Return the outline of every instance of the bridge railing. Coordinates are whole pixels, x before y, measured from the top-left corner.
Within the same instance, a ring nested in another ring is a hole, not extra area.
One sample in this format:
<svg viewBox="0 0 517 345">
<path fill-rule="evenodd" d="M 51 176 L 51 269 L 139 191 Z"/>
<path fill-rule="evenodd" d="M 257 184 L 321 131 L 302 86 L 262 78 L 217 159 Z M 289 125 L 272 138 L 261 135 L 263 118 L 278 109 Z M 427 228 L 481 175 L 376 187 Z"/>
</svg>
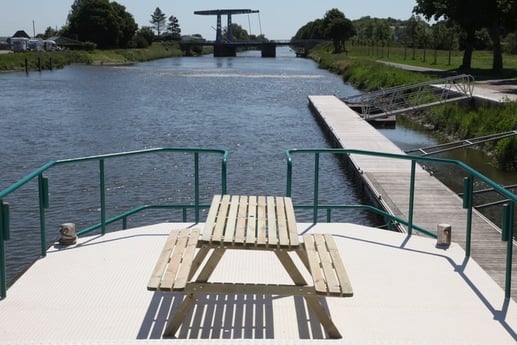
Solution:
<svg viewBox="0 0 517 345">
<path fill-rule="evenodd" d="M 514 226 L 514 215 L 517 202 L 517 195 L 511 192 L 461 161 L 437 158 L 394 154 L 352 149 L 293 149 L 286 151 L 287 167 L 286 196 L 292 196 L 293 170 L 293 158 L 297 155 L 313 156 L 314 163 L 312 203 L 304 205 L 295 204 L 295 208 L 313 209 L 313 222 L 317 223 L 319 219 L 318 213 L 322 210 L 327 211 L 327 221 L 331 220 L 331 211 L 337 209 L 364 209 L 386 217 L 391 222 L 397 222 L 407 226 L 408 235 L 412 236 L 413 229 L 436 238 L 436 234 L 432 231 L 418 226 L 413 221 L 416 184 L 416 169 L 417 163 L 434 163 L 459 167 L 466 175 L 464 181 L 463 208 L 467 210 L 466 219 L 466 234 L 465 253 L 468 258 L 471 254 L 471 244 L 474 183 L 483 182 L 508 201 L 502 207 L 502 228 L 501 240 L 507 243 L 506 256 L 505 295 L 508 299 L 511 294 L 512 257 Z M 408 196 L 409 204 L 407 214 L 407 219 L 402 219 L 377 208 L 369 206 L 360 205 L 326 204 L 320 202 L 320 178 L 321 174 L 320 159 L 321 155 L 332 155 L 347 159 L 351 154 L 373 156 L 411 162 L 411 169 Z"/>
</svg>

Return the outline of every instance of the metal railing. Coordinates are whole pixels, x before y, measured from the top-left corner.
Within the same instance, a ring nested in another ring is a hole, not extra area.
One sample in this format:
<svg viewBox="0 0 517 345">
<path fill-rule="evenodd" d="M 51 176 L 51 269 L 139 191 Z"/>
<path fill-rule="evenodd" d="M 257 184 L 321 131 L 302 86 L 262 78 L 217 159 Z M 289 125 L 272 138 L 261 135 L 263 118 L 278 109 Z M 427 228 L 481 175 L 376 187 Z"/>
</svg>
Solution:
<svg viewBox="0 0 517 345">
<path fill-rule="evenodd" d="M 511 295 L 511 283 L 514 219 L 514 214 L 517 203 L 517 195 L 506 189 L 461 161 L 437 158 L 405 155 L 350 149 L 293 149 L 286 151 L 287 161 L 287 173 L 286 196 L 292 196 L 293 162 L 293 155 L 314 155 L 313 199 L 311 205 L 294 205 L 298 208 L 311 208 L 313 212 L 313 222 L 317 224 L 319 210 L 327 210 L 327 219 L 331 219 L 330 213 L 332 209 L 364 209 L 386 217 L 391 221 L 398 222 L 407 226 L 408 235 L 411 236 L 414 229 L 436 238 L 436 234 L 428 229 L 422 228 L 413 223 L 415 188 L 416 166 L 417 162 L 431 162 L 456 166 L 466 173 L 467 177 L 464 178 L 463 208 L 467 210 L 465 254 L 470 258 L 473 206 L 473 188 L 475 179 L 484 183 L 505 198 L 507 202 L 502 206 L 502 213 L 501 240 L 507 243 L 505 277 L 505 295 L 508 299 Z M 411 161 L 411 172 L 409 184 L 409 202 L 407 219 L 402 219 L 377 208 L 360 205 L 330 205 L 320 204 L 319 182 L 320 176 L 320 155 L 337 155 L 346 158 L 352 154 L 373 156 L 400 160 Z"/>
<path fill-rule="evenodd" d="M 227 188 L 227 151 L 216 149 L 188 148 L 157 148 L 151 149 L 93 156 L 71 159 L 52 161 L 35 170 L 17 182 L 0 192 L 0 298 L 5 298 L 7 289 L 5 250 L 5 241 L 10 240 L 10 204 L 4 200 L 9 195 L 32 181 L 37 180 L 38 187 L 40 239 L 41 247 L 41 256 L 46 256 L 47 247 L 45 210 L 49 208 L 49 178 L 43 174 L 52 168 L 63 165 L 77 164 L 94 161 L 98 162 L 98 178 L 100 201 L 100 222 L 78 231 L 77 235 L 83 235 L 99 229 L 101 234 L 105 234 L 107 225 L 122 220 L 122 228 L 127 228 L 127 217 L 148 209 L 159 209 L 173 208 L 183 210 L 183 221 L 186 221 L 186 209 L 194 209 L 195 223 L 199 222 L 201 208 L 210 206 L 200 204 L 200 169 L 199 165 L 200 155 L 215 154 L 221 157 L 220 175 L 221 193 L 225 195 Z M 158 153 L 178 153 L 191 154 L 193 158 L 193 180 L 194 189 L 193 204 L 175 204 L 141 205 L 110 219 L 106 218 L 106 208 L 105 161 L 116 158 L 143 155 L 156 154 Z"/>
<path fill-rule="evenodd" d="M 364 93 L 344 98 L 343 101 L 361 106 L 361 115 L 367 120 L 406 113 L 412 112 L 434 106 L 471 98 L 473 94 L 474 85 L 473 84 L 474 78 L 470 75 L 461 74 L 457 76 L 418 83 L 394 87 L 371 92 Z"/>
</svg>

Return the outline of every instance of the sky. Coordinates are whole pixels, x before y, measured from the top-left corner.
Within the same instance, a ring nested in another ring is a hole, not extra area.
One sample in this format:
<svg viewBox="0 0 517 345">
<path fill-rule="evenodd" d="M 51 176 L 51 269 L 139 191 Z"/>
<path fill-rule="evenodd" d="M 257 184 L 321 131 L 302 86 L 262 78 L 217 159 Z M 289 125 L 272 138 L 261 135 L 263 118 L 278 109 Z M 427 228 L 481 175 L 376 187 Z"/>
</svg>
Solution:
<svg viewBox="0 0 517 345">
<path fill-rule="evenodd" d="M 289 0 L 285 1 L 273 0 L 248 1 L 244 0 L 193 0 L 183 1 L 149 0 L 118 0 L 134 18 L 139 27 L 150 26 L 151 15 L 158 6 L 167 17 L 173 15 L 178 19 L 182 34 L 200 34 L 207 39 L 215 39 L 216 16 L 208 16 L 194 15 L 193 11 L 220 9 L 247 9 L 258 10 L 260 14 L 240 15 L 231 16 L 233 23 L 239 24 L 251 34 L 263 34 L 269 39 L 289 39 L 294 36 L 298 29 L 309 22 L 323 17 L 328 10 L 336 8 L 343 12 L 347 18 L 352 20 L 367 16 L 381 18 L 409 19 L 412 14 L 412 10 L 417 0 Z M 1 7 L 0 16 L 0 36 L 11 36 L 18 30 L 24 30 L 30 35 L 43 33 L 47 27 L 60 29 L 66 22 L 73 0 L 4 0 Z M 226 16 L 222 16 L 223 26 L 226 26 Z"/>
</svg>

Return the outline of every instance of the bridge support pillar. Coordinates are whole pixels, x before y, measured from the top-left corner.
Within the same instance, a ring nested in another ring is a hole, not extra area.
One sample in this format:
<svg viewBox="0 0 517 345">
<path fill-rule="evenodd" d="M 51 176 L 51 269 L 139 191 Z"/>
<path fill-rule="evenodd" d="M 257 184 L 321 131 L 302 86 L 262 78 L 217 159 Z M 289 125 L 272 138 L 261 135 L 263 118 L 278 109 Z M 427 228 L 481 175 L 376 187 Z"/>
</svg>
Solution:
<svg viewBox="0 0 517 345">
<path fill-rule="evenodd" d="M 235 57 L 236 55 L 236 48 L 232 46 L 230 46 L 223 44 L 216 44 L 215 46 L 214 44 L 214 49 L 213 53 L 214 57 Z"/>
<path fill-rule="evenodd" d="M 273 44 L 269 44 L 261 46 L 261 55 L 263 58 L 267 58 L 272 57 L 272 58 L 276 57 L 276 46 Z"/>
</svg>

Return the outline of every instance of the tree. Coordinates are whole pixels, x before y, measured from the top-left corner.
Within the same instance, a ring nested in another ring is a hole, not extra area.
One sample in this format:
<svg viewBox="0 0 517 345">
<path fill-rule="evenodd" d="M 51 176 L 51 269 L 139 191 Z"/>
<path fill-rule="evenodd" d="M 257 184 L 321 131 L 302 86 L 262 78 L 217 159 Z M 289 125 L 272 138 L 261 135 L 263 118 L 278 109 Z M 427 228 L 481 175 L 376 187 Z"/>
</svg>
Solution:
<svg viewBox="0 0 517 345">
<path fill-rule="evenodd" d="M 333 18 L 329 23 L 327 27 L 327 37 L 333 41 L 334 49 L 334 53 L 340 53 L 345 50 L 346 52 L 345 42 L 355 34 L 355 29 L 351 21 L 345 18 Z"/>
<path fill-rule="evenodd" d="M 231 28 L 232 36 L 233 40 L 242 41 L 249 41 L 249 35 L 247 31 L 243 27 L 238 24 L 234 23 L 231 24 Z M 223 28 L 223 36 L 226 40 L 231 41 L 228 37 L 228 27 Z"/>
<path fill-rule="evenodd" d="M 493 44 L 493 64 L 492 69 L 496 71 L 502 69 L 503 65 L 501 43 L 501 28 L 515 25 L 515 15 L 517 11 L 517 7 L 516 0 L 418 0 L 413 12 L 422 14 L 428 19 L 433 18 L 437 20 L 443 17 L 457 23 L 466 35 L 463 62 L 461 68 L 470 69 L 476 35 L 476 31 L 485 27 L 489 32 Z"/>
<path fill-rule="evenodd" d="M 172 40 L 179 40 L 181 37 L 181 31 L 179 23 L 177 18 L 176 17 L 171 15 L 168 20 L 167 30 L 170 35 Z"/>
<path fill-rule="evenodd" d="M 63 34 L 82 41 L 87 41 L 95 43 L 100 49 L 110 48 L 127 47 L 137 29 L 137 25 L 134 21 L 133 16 L 126 12 L 125 7 L 115 2 L 111 2 L 108 0 L 75 0 L 71 7 L 71 10 L 68 16 L 68 24 L 65 28 Z"/>
<path fill-rule="evenodd" d="M 163 29 L 165 27 L 166 23 L 166 18 L 167 20 L 165 13 L 163 13 L 159 7 L 157 7 L 151 16 L 150 24 L 151 23 L 156 32 L 158 37 L 160 37 Z"/>
</svg>

